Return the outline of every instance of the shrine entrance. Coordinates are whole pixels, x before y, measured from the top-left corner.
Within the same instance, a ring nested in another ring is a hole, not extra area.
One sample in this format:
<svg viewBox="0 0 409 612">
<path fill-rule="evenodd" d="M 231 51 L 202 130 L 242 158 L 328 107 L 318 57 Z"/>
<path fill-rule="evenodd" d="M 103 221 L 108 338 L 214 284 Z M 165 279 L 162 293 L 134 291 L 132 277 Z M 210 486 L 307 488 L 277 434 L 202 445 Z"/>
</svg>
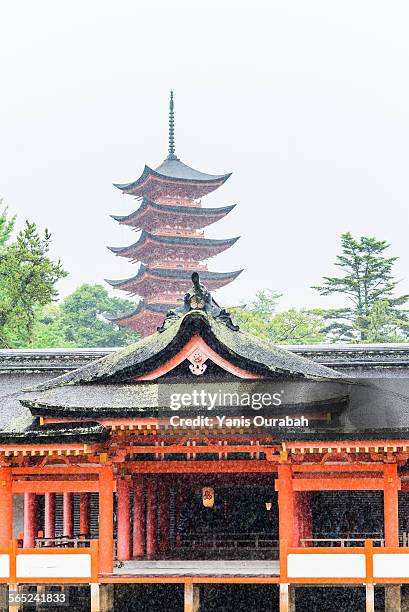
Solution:
<svg viewBox="0 0 409 612">
<path fill-rule="evenodd" d="M 190 490 L 190 496 L 181 507 L 175 526 L 175 545 L 172 552 L 177 558 L 228 559 L 278 559 L 278 512 L 277 495 L 272 485 L 263 484 L 221 484 L 214 488 L 213 507 L 205 507 L 203 503 L 203 488 L 199 485 Z"/>
</svg>

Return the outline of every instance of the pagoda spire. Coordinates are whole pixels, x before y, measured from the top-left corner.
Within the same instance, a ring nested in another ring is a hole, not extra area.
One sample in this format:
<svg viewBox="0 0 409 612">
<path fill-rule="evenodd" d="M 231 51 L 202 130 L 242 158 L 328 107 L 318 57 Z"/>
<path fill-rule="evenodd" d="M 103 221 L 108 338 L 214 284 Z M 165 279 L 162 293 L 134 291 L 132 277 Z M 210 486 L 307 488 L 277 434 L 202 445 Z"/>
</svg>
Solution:
<svg viewBox="0 0 409 612">
<path fill-rule="evenodd" d="M 169 142 L 168 155 L 167 160 L 176 160 L 178 159 L 175 153 L 175 135 L 174 112 L 174 108 L 173 89 L 170 93 L 169 110 Z"/>
</svg>

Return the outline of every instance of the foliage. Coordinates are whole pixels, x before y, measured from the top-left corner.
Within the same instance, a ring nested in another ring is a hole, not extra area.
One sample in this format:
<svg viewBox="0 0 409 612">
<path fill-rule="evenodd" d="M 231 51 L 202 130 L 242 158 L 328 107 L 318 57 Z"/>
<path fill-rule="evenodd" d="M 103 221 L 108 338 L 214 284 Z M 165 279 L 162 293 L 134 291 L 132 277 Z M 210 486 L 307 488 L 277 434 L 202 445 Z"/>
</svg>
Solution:
<svg viewBox="0 0 409 612">
<path fill-rule="evenodd" d="M 8 217 L 8 210 L 4 203 L 4 199 L 0 198 L 0 249 L 6 245 L 10 238 L 15 225 L 15 221 L 16 217 Z"/>
<path fill-rule="evenodd" d="M 250 310 L 255 313 L 263 317 L 270 317 L 274 313 L 276 309 L 277 303 L 282 294 L 279 293 L 271 289 L 265 289 L 257 292 L 254 300 L 250 304 Z"/>
<path fill-rule="evenodd" d="M 329 310 L 323 314 L 327 324 L 325 330 L 330 340 L 335 341 L 339 340 L 368 342 L 375 337 L 380 338 L 400 337 L 402 342 L 409 335 L 407 312 L 401 308 L 409 299 L 409 295 L 394 297 L 393 293 L 398 283 L 394 278 L 392 270 L 397 257 L 387 257 L 385 251 L 391 246 L 385 241 L 370 237 L 362 237 L 358 240 L 354 239 L 350 233 L 346 233 L 341 236 L 342 253 L 338 256 L 335 265 L 342 269 L 342 276 L 325 277 L 322 285 L 313 287 L 324 296 L 338 294 L 348 299 L 351 305 L 342 308 Z"/>
<path fill-rule="evenodd" d="M 35 321 L 33 328 L 33 333 L 32 348 L 62 348 L 75 347 L 75 343 L 66 340 L 64 326 L 62 321 L 60 305 L 53 303 L 45 306 L 37 310 Z"/>
<path fill-rule="evenodd" d="M 116 316 L 124 312 L 128 312 L 135 308 L 134 304 L 128 300 L 109 297 L 107 290 L 102 285 L 93 285 L 83 284 L 70 295 L 66 297 L 60 305 L 51 309 L 44 309 L 38 319 L 35 331 L 35 346 L 84 347 L 109 347 L 122 346 L 136 341 L 139 337 L 137 333 L 113 324 L 105 316 Z"/>
<path fill-rule="evenodd" d="M 57 297 L 56 282 L 67 274 L 64 270 L 60 261 L 54 262 L 48 256 L 51 238 L 50 234 L 47 229 L 41 236 L 34 223 L 26 222 L 24 229 L 19 232 L 15 241 L 5 245 L 0 252 L 0 347 L 21 346 L 31 346 L 33 339 L 33 328 L 38 307 L 50 303 Z"/>
<path fill-rule="evenodd" d="M 292 308 L 283 312 L 275 312 L 278 299 L 281 295 L 271 290 L 264 290 L 258 292 L 254 301 L 242 308 L 230 308 L 235 323 L 239 324 L 241 330 L 271 341 L 277 344 L 313 344 L 325 341 L 324 328 L 324 322 L 319 312 Z"/>
</svg>

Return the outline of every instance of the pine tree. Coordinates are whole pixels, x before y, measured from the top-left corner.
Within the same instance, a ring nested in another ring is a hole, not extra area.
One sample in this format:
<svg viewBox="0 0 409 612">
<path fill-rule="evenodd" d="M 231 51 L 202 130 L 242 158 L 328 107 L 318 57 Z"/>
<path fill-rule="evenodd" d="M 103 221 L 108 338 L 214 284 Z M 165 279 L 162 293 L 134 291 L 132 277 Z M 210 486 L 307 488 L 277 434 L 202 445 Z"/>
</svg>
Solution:
<svg viewBox="0 0 409 612">
<path fill-rule="evenodd" d="M 364 236 L 356 240 L 349 232 L 341 235 L 342 254 L 338 256 L 335 265 L 342 269 L 342 276 L 325 277 L 322 285 L 312 287 L 319 291 L 322 296 L 338 294 L 345 297 L 351 304 L 343 308 L 329 310 L 323 314 L 327 323 L 326 331 L 330 338 L 335 341 L 339 340 L 367 342 L 373 338 L 373 326 L 376 317 L 378 330 L 377 337 L 388 336 L 387 330 L 382 331 L 379 326 L 381 312 L 386 325 L 390 326 L 392 318 L 395 323 L 394 337 L 396 337 L 396 321 L 399 326 L 399 333 L 402 340 L 406 338 L 408 331 L 408 321 L 407 312 L 401 308 L 409 301 L 409 295 L 393 296 L 398 283 L 395 279 L 392 270 L 398 257 L 387 257 L 385 252 L 390 246 L 386 241 Z"/>
<path fill-rule="evenodd" d="M 19 232 L 15 241 L 8 244 L 0 251 L 0 347 L 19 346 L 30 346 L 33 338 L 33 328 L 38 307 L 49 303 L 57 297 L 56 282 L 67 275 L 60 261 L 54 262 L 48 257 L 51 239 L 50 233 L 46 230 L 41 237 L 34 223 L 26 222 L 24 229 Z"/>
<path fill-rule="evenodd" d="M 6 205 L 5 207 L 4 200 L 0 197 L 0 249 L 6 245 L 10 238 L 14 227 L 16 216 L 10 217 L 8 215 L 8 209 Z"/>
</svg>

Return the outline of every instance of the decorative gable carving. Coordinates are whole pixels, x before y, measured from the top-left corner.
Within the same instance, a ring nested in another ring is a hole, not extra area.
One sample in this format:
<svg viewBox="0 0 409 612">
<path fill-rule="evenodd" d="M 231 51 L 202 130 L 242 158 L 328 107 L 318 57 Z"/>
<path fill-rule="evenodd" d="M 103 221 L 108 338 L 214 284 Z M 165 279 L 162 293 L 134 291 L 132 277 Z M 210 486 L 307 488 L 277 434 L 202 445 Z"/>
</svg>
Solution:
<svg viewBox="0 0 409 612">
<path fill-rule="evenodd" d="M 192 374 L 196 376 L 202 375 L 207 369 L 206 361 L 211 361 L 229 373 L 243 379 L 260 379 L 260 375 L 255 374 L 234 365 L 219 355 L 210 347 L 206 343 L 200 336 L 193 336 L 181 350 L 164 364 L 150 372 L 134 378 L 135 381 L 155 380 L 174 369 L 186 359 L 189 363 L 189 369 Z"/>
</svg>

